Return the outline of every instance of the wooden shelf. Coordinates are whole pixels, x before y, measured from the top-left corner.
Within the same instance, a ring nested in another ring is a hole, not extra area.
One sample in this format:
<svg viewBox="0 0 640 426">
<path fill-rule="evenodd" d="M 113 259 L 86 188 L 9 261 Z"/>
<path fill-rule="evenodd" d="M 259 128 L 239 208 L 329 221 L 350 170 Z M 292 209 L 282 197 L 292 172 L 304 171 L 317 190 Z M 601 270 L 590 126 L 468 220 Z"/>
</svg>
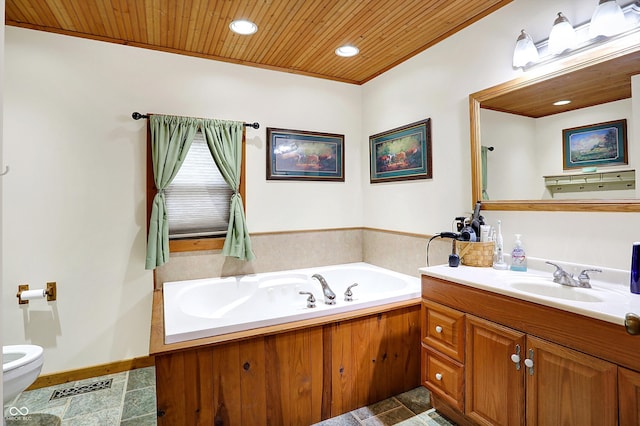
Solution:
<svg viewBox="0 0 640 426">
<path fill-rule="evenodd" d="M 595 191 L 616 190 L 630 190 L 635 189 L 635 170 L 630 169 L 619 171 L 606 171 L 585 173 L 565 174 L 560 175 L 544 176 L 545 185 L 552 195 L 556 193 L 577 192 Z"/>
</svg>

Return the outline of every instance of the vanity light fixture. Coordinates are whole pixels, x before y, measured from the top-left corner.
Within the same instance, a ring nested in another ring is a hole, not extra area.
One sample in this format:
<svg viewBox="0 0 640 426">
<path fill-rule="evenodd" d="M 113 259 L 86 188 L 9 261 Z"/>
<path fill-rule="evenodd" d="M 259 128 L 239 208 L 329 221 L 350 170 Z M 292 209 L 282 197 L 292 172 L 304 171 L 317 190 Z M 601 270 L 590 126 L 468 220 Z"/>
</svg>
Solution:
<svg viewBox="0 0 640 426">
<path fill-rule="evenodd" d="M 599 4 L 594 12 L 590 22 L 589 33 L 590 38 L 595 38 L 599 36 L 604 36 L 609 37 L 620 33 L 625 30 L 625 16 L 622 10 L 615 0 L 600 0 Z"/>
<path fill-rule="evenodd" d="M 539 57 L 538 51 L 530 35 L 523 29 L 516 42 L 513 57 L 513 67 L 516 68 L 524 67 L 537 61 Z"/>
<path fill-rule="evenodd" d="M 561 106 L 566 105 L 571 103 L 571 100 L 560 100 L 553 103 L 554 106 Z"/>
<path fill-rule="evenodd" d="M 551 54 L 557 55 L 575 47 L 577 43 L 576 33 L 573 27 L 567 18 L 560 11 L 554 22 L 548 41 L 548 47 Z"/>
<path fill-rule="evenodd" d="M 245 19 L 233 20 L 229 25 L 229 28 L 234 32 L 241 35 L 249 35 L 253 34 L 257 32 L 258 28 L 256 24 L 248 20 Z"/>
<path fill-rule="evenodd" d="M 359 53 L 359 49 L 356 47 L 352 45 L 344 45 L 339 47 L 335 50 L 335 54 L 342 57 L 351 57 L 356 55 Z"/>
<path fill-rule="evenodd" d="M 518 38 L 514 52 L 513 69 L 521 68 L 525 70 L 536 65 L 545 64 L 561 57 L 565 57 L 623 37 L 634 32 L 640 32 L 640 0 L 631 3 L 622 8 L 617 4 L 616 0 L 599 0 L 598 6 L 593 14 L 591 21 L 573 27 L 563 13 L 558 13 L 548 39 L 534 43 L 528 41 L 526 32 L 522 31 Z M 531 48 L 530 43 L 535 47 L 536 52 Z"/>
</svg>

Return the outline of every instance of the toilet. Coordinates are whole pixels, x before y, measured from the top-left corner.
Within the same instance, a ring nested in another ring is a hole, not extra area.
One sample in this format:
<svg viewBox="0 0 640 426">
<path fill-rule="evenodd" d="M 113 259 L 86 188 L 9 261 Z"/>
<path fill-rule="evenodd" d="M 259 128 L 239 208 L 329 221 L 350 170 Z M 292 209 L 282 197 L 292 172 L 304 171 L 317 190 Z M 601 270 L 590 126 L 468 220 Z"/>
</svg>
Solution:
<svg viewBox="0 0 640 426">
<path fill-rule="evenodd" d="M 2 356 L 3 362 L 3 406 L 10 402 L 23 391 L 34 382 L 39 375 L 43 364 L 43 348 L 36 345 L 9 345 L 3 347 L 3 352 Z"/>
</svg>

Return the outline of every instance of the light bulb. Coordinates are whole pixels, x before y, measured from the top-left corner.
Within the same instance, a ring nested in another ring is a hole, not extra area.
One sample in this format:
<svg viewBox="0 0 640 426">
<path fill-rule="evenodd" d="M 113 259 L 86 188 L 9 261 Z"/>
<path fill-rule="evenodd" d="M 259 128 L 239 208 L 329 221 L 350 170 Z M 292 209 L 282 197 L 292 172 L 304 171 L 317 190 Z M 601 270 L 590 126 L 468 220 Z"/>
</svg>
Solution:
<svg viewBox="0 0 640 426">
<path fill-rule="evenodd" d="M 600 0 L 599 4 L 593 14 L 589 27 L 589 35 L 591 39 L 600 36 L 604 36 L 609 37 L 620 33 L 626 30 L 626 23 L 624 14 L 622 10 L 615 0 Z"/>
<path fill-rule="evenodd" d="M 537 61 L 539 57 L 537 49 L 530 35 L 521 29 L 521 33 L 518 38 L 515 46 L 513 58 L 513 67 L 516 68 L 524 67 L 529 64 Z"/>
<path fill-rule="evenodd" d="M 557 55 L 575 47 L 577 42 L 575 30 L 574 29 L 566 17 L 560 12 L 554 22 L 548 41 L 548 46 L 550 53 Z"/>
<path fill-rule="evenodd" d="M 340 47 L 338 47 L 335 51 L 336 55 L 344 57 L 351 57 L 356 55 L 359 53 L 359 49 L 357 47 L 350 45 L 344 45 Z"/>
<path fill-rule="evenodd" d="M 234 32 L 238 34 L 245 35 L 249 35 L 253 34 L 257 32 L 258 28 L 256 24 L 250 21 L 243 19 L 235 20 L 230 23 L 229 28 Z"/>
</svg>

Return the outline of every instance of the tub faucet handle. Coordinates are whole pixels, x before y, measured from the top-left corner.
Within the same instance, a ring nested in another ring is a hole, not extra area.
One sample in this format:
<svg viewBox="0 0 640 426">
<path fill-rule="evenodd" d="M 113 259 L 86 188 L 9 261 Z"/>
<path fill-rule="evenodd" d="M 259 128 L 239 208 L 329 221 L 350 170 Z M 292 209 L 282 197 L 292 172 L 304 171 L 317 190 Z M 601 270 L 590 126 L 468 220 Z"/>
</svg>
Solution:
<svg viewBox="0 0 640 426">
<path fill-rule="evenodd" d="M 308 295 L 307 300 L 307 308 L 315 308 L 316 304 L 315 305 L 316 300 L 313 294 L 310 292 L 299 291 L 299 294 L 304 295 Z"/>
<path fill-rule="evenodd" d="M 351 302 L 353 299 L 353 294 L 351 290 L 351 288 L 357 286 L 358 284 L 359 283 L 355 283 L 353 284 L 347 288 L 344 294 L 344 300 L 348 302 Z"/>
</svg>

